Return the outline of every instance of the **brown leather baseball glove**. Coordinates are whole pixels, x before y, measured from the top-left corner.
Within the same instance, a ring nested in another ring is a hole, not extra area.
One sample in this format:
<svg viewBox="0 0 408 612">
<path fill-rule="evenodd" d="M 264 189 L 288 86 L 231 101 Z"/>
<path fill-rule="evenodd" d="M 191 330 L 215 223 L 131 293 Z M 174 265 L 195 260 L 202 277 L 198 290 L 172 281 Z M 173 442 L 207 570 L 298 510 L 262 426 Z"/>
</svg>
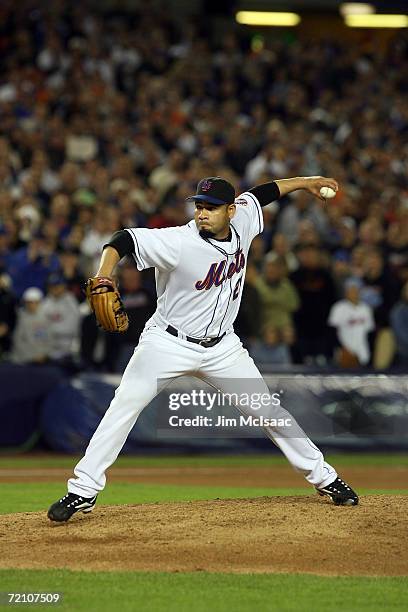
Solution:
<svg viewBox="0 0 408 612">
<path fill-rule="evenodd" d="M 124 332 L 128 329 L 129 323 L 128 316 L 125 310 L 118 290 L 114 280 L 108 277 L 92 277 L 87 280 L 85 288 L 86 296 L 89 304 L 95 315 L 98 325 L 106 331 L 113 332 Z"/>
</svg>

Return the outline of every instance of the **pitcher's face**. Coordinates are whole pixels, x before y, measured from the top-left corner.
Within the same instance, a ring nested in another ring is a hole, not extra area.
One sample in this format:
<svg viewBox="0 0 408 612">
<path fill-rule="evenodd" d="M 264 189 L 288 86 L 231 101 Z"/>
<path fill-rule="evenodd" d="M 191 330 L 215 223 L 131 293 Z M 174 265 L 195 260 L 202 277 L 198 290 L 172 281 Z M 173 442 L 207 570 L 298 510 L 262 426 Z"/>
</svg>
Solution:
<svg viewBox="0 0 408 612">
<path fill-rule="evenodd" d="M 206 202 L 196 202 L 194 217 L 196 225 L 200 233 L 204 237 L 208 237 L 223 238 L 228 236 L 229 230 L 229 223 L 235 213 L 235 204 L 229 204 L 216 206 Z"/>
</svg>

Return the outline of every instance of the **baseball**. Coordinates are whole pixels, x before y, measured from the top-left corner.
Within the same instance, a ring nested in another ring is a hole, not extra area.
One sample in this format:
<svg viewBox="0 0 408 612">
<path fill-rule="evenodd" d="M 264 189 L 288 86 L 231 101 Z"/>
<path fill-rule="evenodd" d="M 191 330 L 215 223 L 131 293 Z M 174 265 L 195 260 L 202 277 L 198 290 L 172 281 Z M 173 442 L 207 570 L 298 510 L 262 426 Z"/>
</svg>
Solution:
<svg viewBox="0 0 408 612">
<path fill-rule="evenodd" d="M 320 194 L 323 198 L 328 199 L 334 198 L 336 195 L 336 191 L 329 187 L 322 187 L 320 190 Z"/>
</svg>

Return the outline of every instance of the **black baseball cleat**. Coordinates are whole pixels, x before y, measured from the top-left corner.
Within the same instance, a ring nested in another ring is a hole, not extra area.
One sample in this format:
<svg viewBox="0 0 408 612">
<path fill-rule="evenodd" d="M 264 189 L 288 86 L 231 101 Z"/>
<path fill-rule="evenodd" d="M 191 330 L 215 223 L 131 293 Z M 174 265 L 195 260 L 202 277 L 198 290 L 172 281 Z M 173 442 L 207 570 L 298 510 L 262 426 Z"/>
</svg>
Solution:
<svg viewBox="0 0 408 612">
<path fill-rule="evenodd" d="M 73 514 L 79 511 L 87 513 L 92 511 L 96 503 L 97 495 L 91 498 L 87 498 L 71 493 L 67 493 L 66 495 L 52 505 L 49 509 L 47 515 L 50 520 L 60 522 L 65 522 L 69 520 Z"/>
<path fill-rule="evenodd" d="M 332 483 L 322 488 L 315 487 L 318 494 L 322 496 L 326 496 L 330 498 L 335 505 L 342 505 L 353 506 L 358 504 L 359 500 L 358 495 L 352 490 L 350 486 L 341 479 L 338 476 Z"/>
</svg>

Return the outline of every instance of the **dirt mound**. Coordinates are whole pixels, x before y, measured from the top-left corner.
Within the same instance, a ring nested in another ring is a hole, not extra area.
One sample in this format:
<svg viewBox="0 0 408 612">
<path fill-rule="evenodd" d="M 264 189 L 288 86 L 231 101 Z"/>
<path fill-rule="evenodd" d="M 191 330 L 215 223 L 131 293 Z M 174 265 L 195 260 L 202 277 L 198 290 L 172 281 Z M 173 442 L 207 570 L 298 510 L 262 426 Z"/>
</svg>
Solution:
<svg viewBox="0 0 408 612">
<path fill-rule="evenodd" d="M 119 506 L 97 506 L 93 513 L 77 515 L 68 523 L 58 524 L 49 522 L 44 513 L 23 513 L 0 516 L 0 536 L 4 553 L 0 558 L 0 568 L 67 568 L 79 570 L 209 571 L 220 572 L 303 572 L 332 575 L 408 575 L 408 539 L 407 496 L 376 495 L 364 497 L 358 507 L 335 507 L 330 502 L 314 496 L 258 498 L 237 500 L 219 500 Z"/>
</svg>

